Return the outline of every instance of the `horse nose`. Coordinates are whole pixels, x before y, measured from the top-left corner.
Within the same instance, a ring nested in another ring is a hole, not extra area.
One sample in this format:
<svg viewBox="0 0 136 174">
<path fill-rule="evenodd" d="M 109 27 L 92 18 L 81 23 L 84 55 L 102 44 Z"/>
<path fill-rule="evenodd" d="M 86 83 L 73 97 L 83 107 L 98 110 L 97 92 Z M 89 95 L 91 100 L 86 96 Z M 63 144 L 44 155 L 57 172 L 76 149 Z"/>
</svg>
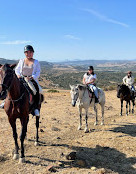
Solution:
<svg viewBox="0 0 136 174">
<path fill-rule="evenodd" d="M 72 106 L 75 107 L 76 102 L 74 101 L 72 101 Z"/>
</svg>

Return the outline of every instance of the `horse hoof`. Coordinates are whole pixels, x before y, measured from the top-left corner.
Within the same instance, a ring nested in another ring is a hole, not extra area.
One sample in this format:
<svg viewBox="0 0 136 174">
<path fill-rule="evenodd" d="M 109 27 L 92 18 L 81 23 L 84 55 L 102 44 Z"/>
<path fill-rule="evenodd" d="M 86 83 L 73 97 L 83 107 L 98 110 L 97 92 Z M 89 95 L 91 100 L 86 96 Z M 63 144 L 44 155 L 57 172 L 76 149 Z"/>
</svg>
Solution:
<svg viewBox="0 0 136 174">
<path fill-rule="evenodd" d="M 94 126 L 98 125 L 96 121 L 94 124 Z"/>
<path fill-rule="evenodd" d="M 128 114 L 125 115 L 128 116 Z"/>
<path fill-rule="evenodd" d="M 19 158 L 19 154 L 14 154 L 13 159 L 14 160 L 20 159 Z"/>
<path fill-rule="evenodd" d="M 78 127 L 78 130 L 81 130 L 81 127 Z"/>
<path fill-rule="evenodd" d="M 86 129 L 85 128 L 84 133 L 88 133 L 89 131 L 90 130 Z"/>
<path fill-rule="evenodd" d="M 121 116 L 122 116 L 121 112 L 120 115 Z"/>
<path fill-rule="evenodd" d="M 103 121 L 101 124 L 102 125 L 104 125 Z"/>
<path fill-rule="evenodd" d="M 21 158 L 19 160 L 19 164 L 25 163 L 25 157 Z"/>
<path fill-rule="evenodd" d="M 37 146 L 40 144 L 37 142 L 35 142 L 34 145 Z"/>
</svg>

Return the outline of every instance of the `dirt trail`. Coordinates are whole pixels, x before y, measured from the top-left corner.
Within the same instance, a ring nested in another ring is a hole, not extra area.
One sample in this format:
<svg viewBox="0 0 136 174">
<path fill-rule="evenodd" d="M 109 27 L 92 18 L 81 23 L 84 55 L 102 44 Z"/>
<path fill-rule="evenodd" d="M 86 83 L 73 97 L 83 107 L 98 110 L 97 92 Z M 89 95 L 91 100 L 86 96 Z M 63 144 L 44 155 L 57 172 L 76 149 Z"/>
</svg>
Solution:
<svg viewBox="0 0 136 174">
<path fill-rule="evenodd" d="M 16 161 L 11 160 L 14 146 L 14 142 L 12 136 L 12 131 L 6 115 L 4 111 L 0 109 L 0 173 L 7 174 L 41 174 L 52 173 L 45 168 L 52 164 L 58 172 L 55 173 L 74 174 L 100 174 L 104 173 L 123 174 L 136 174 L 136 112 L 134 115 L 130 114 L 127 118 L 125 115 L 125 108 L 123 111 L 123 116 L 119 117 L 120 107 L 119 99 L 116 98 L 116 91 L 110 91 L 106 92 L 105 121 L 105 126 L 100 125 L 96 126 L 93 125 L 95 120 L 93 110 L 90 109 L 88 122 L 91 132 L 85 134 L 84 131 L 85 122 L 83 116 L 83 129 L 79 131 L 77 129 L 79 122 L 78 112 L 76 106 L 75 108 L 71 106 L 71 101 L 69 91 L 60 91 L 60 93 L 45 93 L 45 102 L 42 106 L 41 113 L 39 138 L 40 136 L 40 145 L 36 147 L 34 146 L 35 130 L 35 120 L 30 114 L 30 120 L 28 126 L 27 140 L 25 140 L 25 147 L 26 163 L 21 165 Z M 77 153 L 77 159 L 73 161 L 66 159 L 66 155 L 73 151 Z M 18 135 L 20 132 L 20 124 L 18 119 Z M 100 122 L 100 109 L 98 113 Z M 93 171 L 91 167 L 96 167 Z"/>
</svg>

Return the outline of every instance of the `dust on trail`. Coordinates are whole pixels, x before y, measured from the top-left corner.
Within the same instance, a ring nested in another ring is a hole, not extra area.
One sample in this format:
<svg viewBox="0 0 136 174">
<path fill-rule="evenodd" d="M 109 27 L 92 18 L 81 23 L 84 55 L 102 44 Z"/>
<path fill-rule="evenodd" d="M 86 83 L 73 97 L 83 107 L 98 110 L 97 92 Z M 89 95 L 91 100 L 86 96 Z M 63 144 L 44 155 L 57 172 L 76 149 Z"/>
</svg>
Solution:
<svg viewBox="0 0 136 174">
<path fill-rule="evenodd" d="M 106 92 L 105 121 L 105 126 L 100 125 L 96 126 L 93 125 L 95 120 L 93 109 L 90 109 L 88 121 L 90 132 L 85 134 L 84 129 L 85 124 L 83 115 L 83 125 L 82 130 L 78 131 L 77 129 L 79 122 L 78 111 L 76 107 L 75 108 L 71 106 L 71 101 L 69 91 L 60 91 L 60 93 L 45 93 L 45 101 L 42 106 L 41 113 L 39 133 L 40 141 L 40 145 L 36 147 L 34 146 L 35 134 L 35 119 L 30 114 L 30 120 L 28 126 L 27 140 L 25 140 L 25 147 L 26 163 L 21 165 L 16 161 L 12 160 L 12 155 L 14 147 L 14 142 L 12 136 L 12 131 L 8 122 L 8 118 L 3 110 L 0 110 L 0 173 L 7 174 L 24 174 L 28 173 L 33 174 L 52 173 L 46 170 L 46 166 L 53 165 L 57 171 L 56 173 L 73 174 L 100 174 L 104 173 L 123 174 L 136 174 L 136 112 L 134 115 L 130 114 L 127 118 L 125 115 L 125 103 L 122 117 L 119 116 L 120 108 L 120 101 L 116 97 L 116 91 L 110 91 Z M 74 151 L 77 155 L 77 159 L 73 161 L 66 159 L 66 155 Z M 18 136 L 20 132 L 20 124 L 17 120 Z M 100 109 L 97 116 L 100 121 Z M 80 160 L 84 162 L 83 164 L 78 163 Z M 94 170 L 90 169 L 95 166 Z"/>
</svg>

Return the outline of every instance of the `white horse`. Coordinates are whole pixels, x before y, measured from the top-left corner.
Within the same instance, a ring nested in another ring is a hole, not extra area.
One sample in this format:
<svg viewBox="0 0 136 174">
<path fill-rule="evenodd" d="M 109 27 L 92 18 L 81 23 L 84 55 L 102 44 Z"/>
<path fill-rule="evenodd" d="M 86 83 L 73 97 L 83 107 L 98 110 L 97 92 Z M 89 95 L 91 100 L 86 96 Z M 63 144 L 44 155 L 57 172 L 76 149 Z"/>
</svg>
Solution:
<svg viewBox="0 0 136 174">
<path fill-rule="evenodd" d="M 80 121 L 78 128 L 78 130 L 81 130 L 82 122 L 82 110 L 84 107 L 85 111 L 85 115 L 86 125 L 84 131 L 85 133 L 89 132 L 87 120 L 88 120 L 88 110 L 91 105 L 92 107 L 93 105 L 96 116 L 95 118 L 96 118 L 94 125 L 97 125 L 98 121 L 97 114 L 97 103 L 95 103 L 95 98 L 92 92 L 91 94 L 87 88 L 87 86 L 78 84 L 79 85 L 70 85 L 71 90 L 70 93 L 71 93 L 72 105 L 73 106 L 77 105 L 79 111 Z M 101 125 L 104 125 L 104 113 L 105 99 L 105 95 L 102 89 L 98 88 L 99 102 L 99 103 L 101 107 L 102 115 L 101 119 L 102 117 Z"/>
</svg>

